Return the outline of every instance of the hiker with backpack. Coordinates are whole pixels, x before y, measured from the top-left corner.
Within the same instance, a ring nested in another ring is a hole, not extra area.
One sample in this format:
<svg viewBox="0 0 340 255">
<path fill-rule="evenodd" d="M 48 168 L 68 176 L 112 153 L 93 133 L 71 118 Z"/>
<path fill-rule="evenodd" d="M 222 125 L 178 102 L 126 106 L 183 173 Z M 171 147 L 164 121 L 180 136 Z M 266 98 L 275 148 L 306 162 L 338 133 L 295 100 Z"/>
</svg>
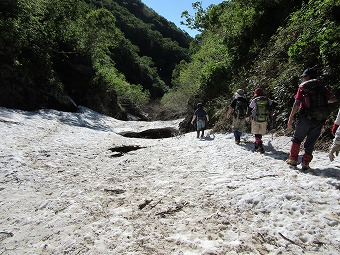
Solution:
<svg viewBox="0 0 340 255">
<path fill-rule="evenodd" d="M 337 101 L 336 97 L 319 81 L 315 67 L 305 69 L 301 75 L 302 82 L 299 86 L 295 96 L 295 101 L 292 107 L 287 126 L 288 130 L 292 129 L 293 120 L 296 113 L 299 112 L 298 119 L 295 125 L 295 130 L 290 149 L 289 159 L 286 162 L 291 166 L 296 167 L 298 162 L 298 157 L 301 144 L 305 139 L 304 146 L 304 154 L 302 158 L 301 166 L 302 170 L 306 170 L 310 168 L 309 165 L 313 158 L 313 153 L 315 144 L 321 133 L 323 127 L 330 112 L 329 105 Z"/>
<path fill-rule="evenodd" d="M 233 116 L 232 121 L 232 127 L 236 144 L 240 144 L 240 138 L 242 134 L 244 131 L 246 124 L 246 119 L 249 105 L 249 101 L 244 97 L 244 90 L 240 89 L 238 89 L 235 94 L 235 98 L 234 99 L 229 106 L 229 108 L 227 114 L 227 118 L 228 120 L 231 116 Z"/>
<path fill-rule="evenodd" d="M 205 110 L 203 109 L 203 105 L 202 103 L 198 103 L 197 105 L 197 109 L 195 111 L 191 121 L 191 124 L 193 124 L 196 118 L 197 134 L 197 138 L 201 137 L 202 139 L 204 136 L 204 131 L 206 127 L 206 122 L 210 121 L 209 120 L 209 117 Z M 201 136 L 200 137 L 200 132 L 202 132 Z"/>
<path fill-rule="evenodd" d="M 339 155 L 340 147 L 340 127 L 339 129 L 340 121 L 340 109 L 339 109 L 337 117 L 333 125 L 332 129 L 332 133 L 335 137 L 333 140 L 333 142 L 329 152 L 329 157 L 330 161 L 333 161 L 334 159 L 334 153 L 335 153 L 337 157 Z"/>
<path fill-rule="evenodd" d="M 262 137 L 267 131 L 268 122 L 272 107 L 278 104 L 273 100 L 265 96 L 263 90 L 260 88 L 255 88 L 253 99 L 251 101 L 249 106 L 251 110 L 251 133 L 255 135 L 255 141 L 254 145 L 255 145 L 254 151 L 257 152 L 264 153 L 265 151 L 263 146 Z"/>
</svg>

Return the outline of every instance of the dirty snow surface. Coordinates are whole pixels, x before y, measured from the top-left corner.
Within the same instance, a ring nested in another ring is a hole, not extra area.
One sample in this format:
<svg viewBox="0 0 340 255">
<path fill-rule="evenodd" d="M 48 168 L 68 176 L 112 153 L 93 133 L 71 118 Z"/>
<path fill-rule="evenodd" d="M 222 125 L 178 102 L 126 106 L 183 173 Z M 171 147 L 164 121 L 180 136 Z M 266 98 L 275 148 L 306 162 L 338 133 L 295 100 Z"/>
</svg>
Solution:
<svg viewBox="0 0 340 255">
<path fill-rule="evenodd" d="M 123 137 L 120 133 L 129 131 L 138 132 L 162 128 L 178 128 L 179 120 L 163 122 L 120 121 L 83 108 L 77 113 L 68 113 L 49 110 L 30 112 L 0 108 L 0 254 L 89 254 L 156 255 L 284 254 L 331 255 L 340 254 L 340 168 L 340 156 L 330 163 L 326 152 L 315 152 L 309 173 L 289 168 L 286 164 L 291 138 L 268 135 L 264 136 L 265 154 L 253 153 L 252 135 L 246 135 L 240 145 L 235 145 L 231 134 L 209 134 L 203 139 L 197 139 L 195 132 L 164 138 L 152 139 Z"/>
</svg>

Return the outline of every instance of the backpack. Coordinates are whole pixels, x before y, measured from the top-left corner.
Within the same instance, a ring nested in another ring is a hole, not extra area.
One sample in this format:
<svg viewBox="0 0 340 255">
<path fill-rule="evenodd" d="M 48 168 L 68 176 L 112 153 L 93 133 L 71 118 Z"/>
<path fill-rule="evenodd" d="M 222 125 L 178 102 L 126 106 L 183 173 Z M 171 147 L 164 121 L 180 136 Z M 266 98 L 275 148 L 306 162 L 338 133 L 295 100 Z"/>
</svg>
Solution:
<svg viewBox="0 0 340 255">
<path fill-rule="evenodd" d="M 206 111 L 201 107 L 197 109 L 196 110 L 194 114 L 197 116 L 197 120 L 205 120 L 206 115 Z"/>
<path fill-rule="evenodd" d="M 262 96 L 261 96 L 254 99 L 256 105 L 255 110 L 253 113 L 253 120 L 259 122 L 264 122 L 268 120 L 269 112 L 269 101 L 266 97 Z"/>
<path fill-rule="evenodd" d="M 309 117 L 313 119 L 320 120 L 326 119 L 329 115 L 328 100 L 327 95 L 326 88 L 319 83 L 317 79 L 312 79 L 314 80 L 309 80 L 303 83 L 299 86 L 301 89 L 303 97 L 302 105 L 302 113 Z"/>
<path fill-rule="evenodd" d="M 245 100 L 241 100 L 237 99 L 236 104 L 234 111 L 234 114 L 235 118 L 241 119 L 245 118 L 247 113 L 248 107 L 248 102 Z"/>
</svg>

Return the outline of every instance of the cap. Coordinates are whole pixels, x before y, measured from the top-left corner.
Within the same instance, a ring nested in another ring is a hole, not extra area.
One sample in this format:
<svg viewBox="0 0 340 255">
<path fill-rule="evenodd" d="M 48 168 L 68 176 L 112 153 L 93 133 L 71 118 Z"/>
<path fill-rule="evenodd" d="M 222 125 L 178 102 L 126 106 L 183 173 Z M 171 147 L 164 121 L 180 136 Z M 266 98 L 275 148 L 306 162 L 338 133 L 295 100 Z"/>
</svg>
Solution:
<svg viewBox="0 0 340 255">
<path fill-rule="evenodd" d="M 261 88 L 256 88 L 254 92 L 254 97 L 260 96 L 263 95 L 263 92 Z"/>
<path fill-rule="evenodd" d="M 197 108 L 199 108 L 203 107 L 203 104 L 201 103 L 197 103 Z"/>
<path fill-rule="evenodd" d="M 243 96 L 244 96 L 244 90 L 242 89 L 238 89 L 236 92 L 238 95 Z"/>
<path fill-rule="evenodd" d="M 301 75 L 301 77 L 309 76 L 309 77 L 313 79 L 316 78 L 317 78 L 317 71 L 313 68 L 308 68 L 306 69 L 305 69 Z"/>
</svg>

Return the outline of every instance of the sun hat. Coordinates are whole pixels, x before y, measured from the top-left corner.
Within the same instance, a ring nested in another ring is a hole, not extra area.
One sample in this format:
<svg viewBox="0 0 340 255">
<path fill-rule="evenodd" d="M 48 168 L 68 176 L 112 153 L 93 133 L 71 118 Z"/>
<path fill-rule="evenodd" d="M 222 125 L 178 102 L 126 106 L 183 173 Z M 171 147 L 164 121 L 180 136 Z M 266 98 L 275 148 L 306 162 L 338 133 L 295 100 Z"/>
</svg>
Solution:
<svg viewBox="0 0 340 255">
<path fill-rule="evenodd" d="M 242 89 L 238 89 L 236 92 L 238 95 L 243 97 L 244 95 L 244 90 Z"/>
</svg>

